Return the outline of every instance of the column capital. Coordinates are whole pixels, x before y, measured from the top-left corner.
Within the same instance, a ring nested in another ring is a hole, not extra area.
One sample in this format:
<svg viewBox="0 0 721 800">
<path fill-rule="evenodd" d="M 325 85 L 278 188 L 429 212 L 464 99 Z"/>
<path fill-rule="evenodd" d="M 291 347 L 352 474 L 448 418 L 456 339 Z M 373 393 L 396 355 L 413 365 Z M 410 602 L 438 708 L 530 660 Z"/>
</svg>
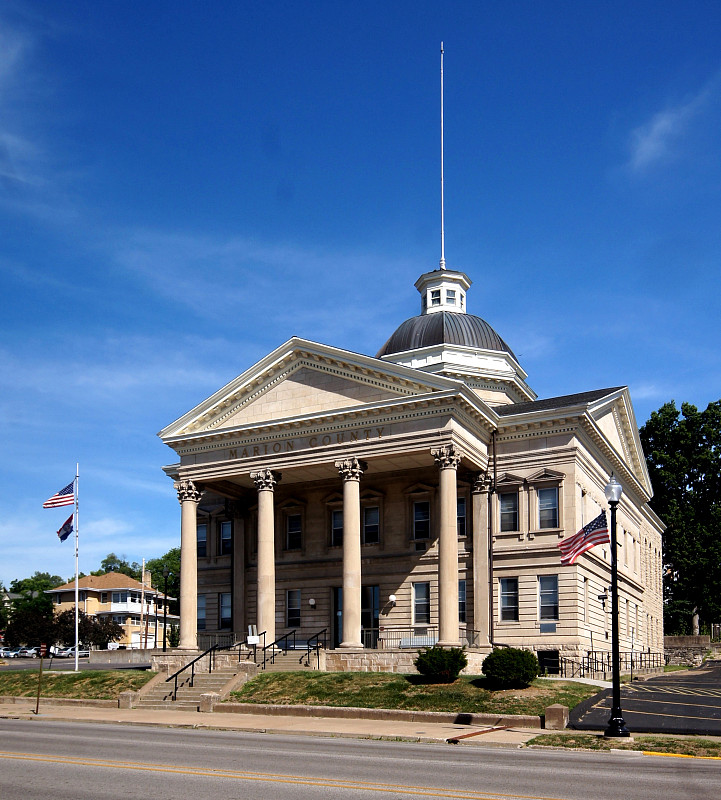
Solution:
<svg viewBox="0 0 721 800">
<path fill-rule="evenodd" d="M 475 477 L 472 490 L 473 493 L 488 493 L 491 489 L 492 478 L 489 472 L 479 472 Z"/>
<path fill-rule="evenodd" d="M 186 501 L 190 501 L 196 503 L 200 502 L 202 493 L 197 484 L 190 480 L 180 480 L 173 483 L 178 496 L 178 500 L 181 504 Z"/>
<path fill-rule="evenodd" d="M 280 481 L 282 476 L 281 473 L 268 469 L 250 473 L 250 477 L 254 481 L 258 491 L 273 491 L 276 484 Z"/>
<path fill-rule="evenodd" d="M 453 444 L 449 444 L 431 450 L 431 453 L 440 469 L 457 469 L 458 465 L 463 457 L 463 453 Z"/>
<path fill-rule="evenodd" d="M 367 463 L 354 457 L 337 461 L 336 460 L 335 465 L 344 481 L 359 481 L 365 471 L 367 471 Z"/>
</svg>

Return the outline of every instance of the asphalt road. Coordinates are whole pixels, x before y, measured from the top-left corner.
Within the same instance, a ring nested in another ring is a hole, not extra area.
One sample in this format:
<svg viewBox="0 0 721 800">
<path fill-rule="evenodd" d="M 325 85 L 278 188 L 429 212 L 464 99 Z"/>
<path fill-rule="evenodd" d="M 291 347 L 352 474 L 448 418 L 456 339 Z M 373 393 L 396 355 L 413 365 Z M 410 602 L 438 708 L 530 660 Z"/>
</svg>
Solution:
<svg viewBox="0 0 721 800">
<path fill-rule="evenodd" d="M 88 670 L 150 669 L 151 663 L 141 664 L 90 663 L 87 658 L 80 658 L 79 663 L 79 670 Z M 40 659 L 24 658 L 6 659 L 5 664 L 0 664 L 0 671 L 8 671 L 29 669 L 38 670 L 40 663 Z M 65 658 L 43 659 L 43 670 L 61 671 L 74 670 L 76 662 L 74 658 Z"/>
<path fill-rule="evenodd" d="M 638 731 L 654 733 L 709 735 L 721 736 L 721 661 L 711 661 L 698 668 L 686 672 L 670 673 L 643 681 L 635 681 L 631 684 L 623 684 L 621 690 L 621 705 L 623 717 L 630 732 Z M 581 730 L 604 730 L 610 717 L 611 691 L 606 690 L 575 709 L 570 718 L 571 727 Z"/>
<path fill-rule="evenodd" d="M 634 752 L 589 753 L 576 751 L 495 749 L 460 746 L 282 736 L 217 731 L 148 728 L 123 725 L 63 723 L 39 719 L 31 720 L 0 720 L 0 796 L 5 800 L 142 800 L 196 800 L 200 798 L 298 800 L 381 798 L 464 798 L 468 800 L 536 800 L 658 800 L 659 795 L 680 800 L 709 800 L 721 797 L 721 761 L 652 756 Z"/>
</svg>

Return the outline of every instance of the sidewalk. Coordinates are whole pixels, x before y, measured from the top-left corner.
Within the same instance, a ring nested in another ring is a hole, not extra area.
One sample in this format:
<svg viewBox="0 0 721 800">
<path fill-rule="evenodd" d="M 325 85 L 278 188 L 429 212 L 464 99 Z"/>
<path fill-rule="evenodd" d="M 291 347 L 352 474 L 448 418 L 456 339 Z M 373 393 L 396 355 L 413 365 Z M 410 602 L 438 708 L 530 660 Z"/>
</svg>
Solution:
<svg viewBox="0 0 721 800">
<path fill-rule="evenodd" d="M 176 711 L 104 708 L 53 705 L 51 700 L 40 700 L 39 715 L 35 715 L 35 698 L 27 698 L 27 702 L 0 703 L 0 718 L 7 719 L 58 720 L 78 722 L 147 725 L 275 734 L 286 734 L 439 743 L 459 736 L 458 743 L 467 745 L 518 748 L 534 737 L 554 732 L 541 729 L 514 728 L 502 729 L 436 722 L 343 718 L 305 717 L 285 715 L 200 713 L 191 711 Z"/>
</svg>

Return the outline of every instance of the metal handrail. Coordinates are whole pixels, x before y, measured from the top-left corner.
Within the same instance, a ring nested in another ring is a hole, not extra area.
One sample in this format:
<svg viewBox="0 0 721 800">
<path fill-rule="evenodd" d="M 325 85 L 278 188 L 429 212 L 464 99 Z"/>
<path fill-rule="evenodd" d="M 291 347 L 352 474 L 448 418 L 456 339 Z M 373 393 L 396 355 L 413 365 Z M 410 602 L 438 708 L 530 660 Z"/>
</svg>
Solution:
<svg viewBox="0 0 721 800">
<path fill-rule="evenodd" d="M 209 674 L 212 673 L 214 662 L 215 652 L 221 648 L 217 644 L 212 646 L 205 651 L 190 662 L 182 667 L 166 679 L 166 683 L 174 679 L 174 688 L 172 697 L 172 701 L 176 701 L 177 697 L 178 683 L 178 676 L 187 669 L 191 667 L 191 677 L 188 685 L 192 688 L 194 684 L 195 664 L 206 656 L 209 656 Z"/>
<path fill-rule="evenodd" d="M 290 637 L 292 637 L 293 643 L 293 649 L 295 649 L 296 635 L 296 629 L 294 629 L 280 637 L 270 644 L 263 647 L 263 670 L 265 670 L 268 659 L 267 651 L 273 648 L 270 660 L 271 665 L 275 663 L 276 652 L 275 651 L 276 646 L 285 654 L 290 648 L 288 641 Z M 286 643 L 284 648 L 280 643 L 284 641 Z"/>
<path fill-rule="evenodd" d="M 308 638 L 306 645 L 306 654 L 299 659 L 300 664 L 305 656 L 309 665 L 312 651 L 315 649 L 318 669 L 320 666 L 320 648 L 326 649 L 327 643 L 327 633 L 328 629 L 325 628 Z M 321 635 L 324 638 L 321 646 L 320 639 Z M 315 639 L 315 645 L 311 644 Z"/>
</svg>

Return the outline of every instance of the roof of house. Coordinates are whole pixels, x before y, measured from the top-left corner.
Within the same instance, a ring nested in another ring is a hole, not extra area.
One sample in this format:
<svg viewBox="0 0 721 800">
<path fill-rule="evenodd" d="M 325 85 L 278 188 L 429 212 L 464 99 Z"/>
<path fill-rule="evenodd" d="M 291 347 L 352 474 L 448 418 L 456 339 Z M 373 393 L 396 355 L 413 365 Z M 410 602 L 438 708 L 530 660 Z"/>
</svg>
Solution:
<svg viewBox="0 0 721 800">
<path fill-rule="evenodd" d="M 591 403 L 620 390 L 624 387 L 614 387 L 573 394 L 508 405 L 495 406 L 494 411 L 502 417 L 539 411 L 559 410 L 580 405 Z"/>
<path fill-rule="evenodd" d="M 138 591 L 143 591 L 143 584 L 135 579 L 122 573 L 116 572 L 110 572 L 102 575 L 91 575 L 85 576 L 79 579 L 79 588 L 87 590 L 90 589 L 101 590 L 124 589 Z M 49 592 L 69 591 L 75 588 L 74 580 L 48 591 Z M 148 584 L 144 587 L 146 592 L 156 592 Z"/>
</svg>

